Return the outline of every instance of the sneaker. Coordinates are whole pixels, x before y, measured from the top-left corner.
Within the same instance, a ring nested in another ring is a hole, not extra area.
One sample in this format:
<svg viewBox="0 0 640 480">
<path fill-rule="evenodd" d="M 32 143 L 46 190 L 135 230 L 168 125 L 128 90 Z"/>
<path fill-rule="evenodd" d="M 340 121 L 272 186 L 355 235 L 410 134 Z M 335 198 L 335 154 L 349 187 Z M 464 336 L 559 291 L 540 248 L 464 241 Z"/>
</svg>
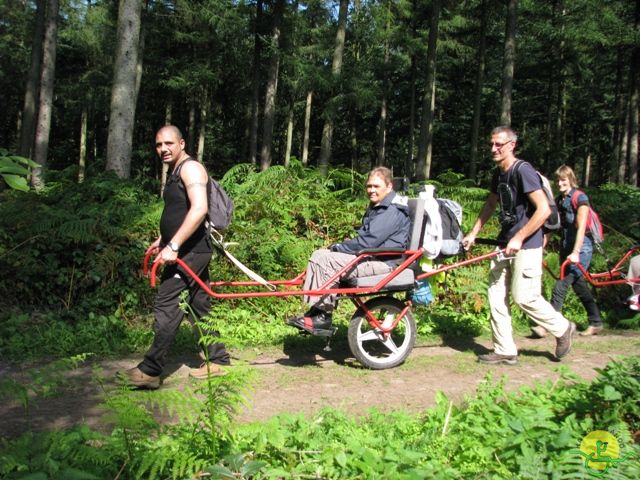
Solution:
<svg viewBox="0 0 640 480">
<path fill-rule="evenodd" d="M 640 295 L 631 295 L 627 300 L 627 304 L 628 304 L 630 309 L 634 311 L 640 311 Z"/>
<path fill-rule="evenodd" d="M 534 338 L 543 338 L 547 336 L 548 332 L 544 327 L 536 325 L 536 326 L 531 327 L 531 336 Z"/>
<path fill-rule="evenodd" d="M 517 364 L 517 355 L 512 356 L 499 354 L 494 352 L 478 356 L 478 362 L 485 364 L 498 364 L 505 363 L 503 364 L 513 365 Z"/>
<path fill-rule="evenodd" d="M 190 369 L 189 376 L 196 379 L 206 379 L 210 376 L 224 376 L 227 372 L 218 364 L 210 362 L 203 362 L 199 368 Z"/>
<path fill-rule="evenodd" d="M 148 375 L 143 372 L 137 367 L 132 368 L 127 370 L 123 373 L 118 372 L 118 375 L 125 379 L 130 385 L 140 388 L 152 389 L 154 390 L 160 387 L 160 376 L 152 376 Z"/>
<path fill-rule="evenodd" d="M 602 326 L 594 326 L 590 325 L 583 331 L 578 334 L 581 336 L 592 336 L 597 335 L 602 332 L 603 328 Z"/>
<path fill-rule="evenodd" d="M 309 315 L 309 311 L 306 315 L 300 315 L 287 319 L 288 324 L 295 327 L 312 334 L 318 335 L 322 335 L 326 332 L 332 332 L 332 315 L 323 311 L 317 310 L 315 315 Z"/>
<path fill-rule="evenodd" d="M 564 334 L 560 337 L 556 338 L 557 343 L 556 348 L 555 355 L 558 360 L 564 357 L 571 351 L 573 339 L 577 328 L 575 323 L 570 321 L 567 329 Z"/>
</svg>

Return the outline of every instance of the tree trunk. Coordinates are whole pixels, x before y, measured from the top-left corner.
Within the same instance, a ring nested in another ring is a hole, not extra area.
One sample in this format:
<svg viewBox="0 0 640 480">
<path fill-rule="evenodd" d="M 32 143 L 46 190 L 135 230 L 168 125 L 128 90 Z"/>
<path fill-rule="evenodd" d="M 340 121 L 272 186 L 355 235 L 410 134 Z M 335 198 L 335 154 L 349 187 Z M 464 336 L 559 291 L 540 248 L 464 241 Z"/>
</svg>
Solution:
<svg viewBox="0 0 640 480">
<path fill-rule="evenodd" d="M 196 129 L 196 99 L 193 93 L 190 97 L 188 117 L 187 138 L 186 137 L 187 151 L 192 152 L 196 151 L 196 143 L 195 139 Z"/>
<path fill-rule="evenodd" d="M 39 96 L 39 88 L 43 50 L 43 42 L 46 6 L 46 0 L 37 0 L 36 4 L 37 10 L 36 12 L 31 54 L 31 63 L 25 88 L 25 94 L 20 132 L 20 139 L 17 153 L 21 156 L 31 158 L 33 152 L 35 129 L 37 114 L 36 108 Z"/>
<path fill-rule="evenodd" d="M 81 113 L 80 138 L 79 164 L 78 175 L 78 182 L 81 183 L 84 181 L 86 169 L 87 145 L 87 135 L 88 113 L 88 106 L 86 102 L 83 105 Z"/>
<path fill-rule="evenodd" d="M 308 90 L 306 97 L 305 107 L 304 126 L 303 140 L 302 153 L 302 163 L 304 166 L 308 166 L 309 150 L 310 124 L 311 120 L 311 110 L 312 106 L 313 90 Z"/>
<path fill-rule="evenodd" d="M 619 172 L 620 166 L 624 161 L 622 154 L 622 144 L 624 141 L 623 136 L 625 120 L 625 108 L 624 95 L 622 94 L 623 86 L 623 48 L 618 46 L 616 66 L 616 77 L 614 94 L 615 102 L 615 109 L 613 129 L 611 143 L 614 147 L 614 157 L 608 169 L 608 181 L 612 183 L 622 183 L 623 180 L 619 177 Z"/>
<path fill-rule="evenodd" d="M 207 121 L 209 108 L 210 108 L 208 91 L 205 89 L 203 89 L 201 95 L 200 102 L 200 120 L 198 134 L 198 145 L 196 157 L 199 162 L 204 162 L 205 142 Z"/>
<path fill-rule="evenodd" d="M 58 0 L 48 0 L 47 4 L 43 44 L 43 51 L 40 81 L 40 91 L 35 140 L 33 151 L 33 160 L 41 166 L 33 169 L 31 182 L 35 189 L 40 189 L 44 187 L 43 170 L 47 167 L 48 148 L 52 113 L 56 55 L 58 18 L 59 5 Z"/>
<path fill-rule="evenodd" d="M 161 161 L 160 184 L 160 197 L 162 197 L 166 184 L 168 173 L 169 165 Z M 165 107 L 165 114 L 164 125 L 172 125 L 172 103 L 170 100 Z M 190 149 L 189 151 L 194 151 Z"/>
<path fill-rule="evenodd" d="M 293 101 L 289 107 L 287 118 L 287 126 L 286 145 L 284 159 L 284 165 L 289 167 L 291 154 L 293 137 L 294 118 L 294 114 Z"/>
<path fill-rule="evenodd" d="M 114 68 L 114 74 L 111 94 L 110 113 L 107 144 L 106 170 L 114 171 L 119 178 L 130 178 L 133 131 L 134 127 L 138 55 L 140 44 L 140 33 L 142 0 L 120 0 L 118 12 L 117 41 Z"/>
<path fill-rule="evenodd" d="M 515 59 L 516 38 L 517 12 L 518 0 L 508 0 L 508 6 L 506 22 L 506 29 L 505 38 L 501 101 L 501 114 L 500 121 L 501 125 L 510 126 L 511 122 L 512 90 L 513 86 Z"/>
<path fill-rule="evenodd" d="M 470 159 L 467 172 L 467 177 L 476 181 L 478 158 L 478 146 L 480 134 L 480 122 L 482 106 L 482 92 L 484 84 L 486 49 L 486 33 L 488 18 L 488 9 L 486 4 L 486 0 L 482 0 L 480 7 L 480 17 L 479 44 L 478 49 L 475 92 L 474 93 L 474 102 L 471 135 L 471 146 Z"/>
<path fill-rule="evenodd" d="M 261 51 L 262 50 L 261 28 L 263 13 L 263 0 L 257 0 L 256 5 L 256 12 L 254 36 L 253 70 L 252 83 L 252 96 L 249 135 L 249 156 L 248 161 L 252 164 L 257 164 L 257 144 L 259 120 L 259 104 Z"/>
<path fill-rule="evenodd" d="M 638 186 L 638 144 L 639 140 L 640 88 L 640 47 L 636 44 L 633 48 L 631 65 L 630 80 L 629 111 L 628 152 L 629 164 L 629 173 L 628 177 L 630 185 Z M 635 28 L 636 34 L 640 29 L 640 0 L 636 0 L 635 23 Z"/>
<path fill-rule="evenodd" d="M 280 41 L 281 31 L 280 29 L 285 6 L 283 0 L 276 0 L 274 7 L 274 12 L 272 32 L 270 46 L 270 56 L 265 96 L 263 127 L 263 134 L 260 159 L 261 170 L 264 171 L 271 165 L 272 161 L 273 133 L 275 118 L 275 113 L 278 81 L 280 58 Z"/>
<path fill-rule="evenodd" d="M 387 97 L 389 85 L 388 73 L 390 57 L 389 48 L 389 37 L 391 12 L 390 11 L 390 1 L 387 0 L 387 7 L 386 11 L 387 19 L 385 30 L 384 58 L 383 67 L 382 96 L 380 114 L 378 125 L 378 140 L 377 163 L 378 166 L 382 166 L 385 164 L 386 148 L 387 122 L 387 117 L 388 113 L 387 108 Z"/>
<path fill-rule="evenodd" d="M 345 45 L 347 19 L 349 0 L 340 0 L 337 32 L 336 34 L 335 45 L 332 62 L 332 77 L 333 81 L 337 80 L 341 73 L 343 58 L 343 53 Z M 325 110 L 325 121 L 322 132 L 320 156 L 318 162 L 318 168 L 321 175 L 326 176 L 332 151 L 332 140 L 334 124 L 334 106 L 330 104 Z"/>
<path fill-rule="evenodd" d="M 423 97 L 421 126 L 419 136 L 419 144 L 416 174 L 418 180 L 424 180 L 430 178 L 432 140 L 435 102 L 436 55 L 439 23 L 441 0 L 433 0 L 432 5 L 432 10 L 430 22 L 427 57 L 425 92 Z"/>
</svg>

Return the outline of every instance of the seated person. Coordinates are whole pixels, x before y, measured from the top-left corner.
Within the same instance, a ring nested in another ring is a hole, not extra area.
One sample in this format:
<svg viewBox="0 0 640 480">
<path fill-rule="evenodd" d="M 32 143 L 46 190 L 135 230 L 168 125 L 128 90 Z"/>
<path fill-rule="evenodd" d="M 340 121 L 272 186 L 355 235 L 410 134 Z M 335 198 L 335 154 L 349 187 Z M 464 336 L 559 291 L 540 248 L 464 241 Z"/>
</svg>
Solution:
<svg viewBox="0 0 640 480">
<path fill-rule="evenodd" d="M 333 244 L 329 248 L 316 250 L 312 255 L 308 263 L 303 290 L 316 290 L 323 286 L 330 289 L 338 285 L 339 281 L 325 285 L 328 279 L 353 260 L 359 251 L 370 248 L 405 248 L 409 239 L 411 225 L 407 198 L 397 195 L 393 189 L 391 170 L 385 167 L 378 167 L 369 172 L 366 188 L 370 203 L 365 213 L 356 237 L 337 244 Z M 311 307 L 306 313 L 288 319 L 288 324 L 310 333 L 331 328 L 332 314 L 337 302 L 337 295 L 325 295 L 321 296 L 306 296 L 302 299 Z M 389 273 L 398 265 L 399 258 L 377 260 L 373 257 L 357 264 L 343 279 L 355 278 Z"/>
<path fill-rule="evenodd" d="M 640 310 L 640 280 L 635 282 L 631 282 L 629 283 L 632 289 L 633 295 L 628 298 L 627 302 L 631 310 L 638 311 Z M 640 278 L 640 255 L 636 255 L 631 259 L 627 276 L 628 279 L 636 279 Z"/>
</svg>

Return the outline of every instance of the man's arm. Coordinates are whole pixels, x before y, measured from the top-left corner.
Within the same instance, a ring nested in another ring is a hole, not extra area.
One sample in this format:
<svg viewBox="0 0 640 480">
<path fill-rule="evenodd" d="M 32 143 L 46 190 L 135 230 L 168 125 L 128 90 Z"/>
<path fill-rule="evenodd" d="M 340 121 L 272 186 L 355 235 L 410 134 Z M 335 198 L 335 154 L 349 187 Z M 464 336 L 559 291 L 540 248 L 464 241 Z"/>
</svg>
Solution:
<svg viewBox="0 0 640 480">
<path fill-rule="evenodd" d="M 514 235 L 508 243 L 505 252 L 508 255 L 515 253 L 521 249 L 524 241 L 542 227 L 549 216 L 551 212 L 546 195 L 542 189 L 538 189 L 528 193 L 527 196 L 530 202 L 534 205 L 535 209 L 534 213 L 527 223 Z"/>
<path fill-rule="evenodd" d="M 193 234 L 205 219 L 208 209 L 207 188 L 208 178 L 206 170 L 199 162 L 193 161 L 187 161 L 182 167 L 180 171 L 180 176 L 183 183 L 190 203 L 190 207 L 181 225 L 170 241 L 182 246 Z M 168 247 L 164 247 L 157 259 L 162 263 L 174 263 L 179 254 Z"/>
<path fill-rule="evenodd" d="M 481 230 L 484 224 L 490 219 L 497 207 L 498 201 L 498 197 L 496 193 L 491 192 L 485 202 L 471 231 L 463 238 L 462 242 L 465 250 L 470 250 L 474 244 L 476 237 Z"/>
</svg>

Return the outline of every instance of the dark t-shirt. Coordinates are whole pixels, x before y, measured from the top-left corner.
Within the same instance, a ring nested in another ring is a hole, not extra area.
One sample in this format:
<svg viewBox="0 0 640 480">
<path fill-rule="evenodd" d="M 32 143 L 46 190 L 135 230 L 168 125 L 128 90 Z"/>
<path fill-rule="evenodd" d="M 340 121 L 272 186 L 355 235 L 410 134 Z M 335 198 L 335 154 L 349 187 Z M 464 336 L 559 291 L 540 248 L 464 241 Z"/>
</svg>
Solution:
<svg viewBox="0 0 640 480">
<path fill-rule="evenodd" d="M 183 183 L 179 176 L 179 170 L 177 175 L 175 171 L 168 179 L 163 192 L 164 207 L 160 222 L 161 243 L 164 245 L 170 241 L 182 224 L 190 207 L 190 203 Z M 180 247 L 179 256 L 182 257 L 186 252 L 207 253 L 213 250 L 207 241 L 206 236 L 206 230 L 203 219 L 203 222 L 187 241 Z"/>
<path fill-rule="evenodd" d="M 491 193 L 498 194 L 498 183 L 505 183 L 509 185 L 512 193 L 512 197 L 515 203 L 515 209 L 517 221 L 512 227 L 503 227 L 498 237 L 498 240 L 508 242 L 528 222 L 535 212 L 535 207 L 528 199 L 527 194 L 542 189 L 541 181 L 533 167 L 528 163 L 524 162 L 519 166 L 517 174 L 513 172 L 516 162 L 514 162 L 506 173 L 497 168 L 492 180 L 491 189 Z M 530 236 L 524 240 L 522 248 L 527 249 L 539 248 L 543 246 L 543 230 L 540 228 Z M 515 175 L 517 178 L 511 178 Z"/>
</svg>

